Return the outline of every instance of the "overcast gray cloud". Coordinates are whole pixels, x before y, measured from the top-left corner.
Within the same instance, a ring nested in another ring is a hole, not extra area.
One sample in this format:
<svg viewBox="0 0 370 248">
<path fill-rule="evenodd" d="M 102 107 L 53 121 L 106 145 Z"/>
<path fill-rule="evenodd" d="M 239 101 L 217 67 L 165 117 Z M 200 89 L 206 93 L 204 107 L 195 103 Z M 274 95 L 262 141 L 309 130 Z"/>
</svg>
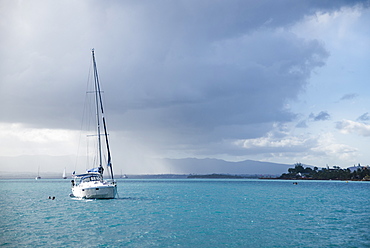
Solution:
<svg viewBox="0 0 370 248">
<path fill-rule="evenodd" d="M 273 127 L 274 123 L 284 123 L 294 121 L 297 115 L 286 107 L 287 102 L 296 100 L 303 93 L 314 70 L 325 65 L 329 53 L 323 42 L 315 39 L 305 39 L 289 31 L 290 26 L 317 12 L 329 12 L 368 1 L 143 1 L 1 1 L 0 76 L 0 121 L 4 123 L 21 123 L 29 127 L 78 130 L 90 60 L 90 49 L 95 47 L 99 72 L 105 95 L 105 100 L 110 129 L 127 140 L 134 139 L 138 142 L 166 150 L 182 150 L 205 155 L 220 152 L 213 149 L 229 150 L 221 144 L 225 140 L 258 138 L 267 134 Z M 315 121 L 329 119 L 330 115 L 324 111 L 313 117 Z"/>
<path fill-rule="evenodd" d="M 68 124 L 57 117 L 66 116 L 77 103 L 87 69 L 88 49 L 95 46 L 102 80 L 106 85 L 107 93 L 111 89 L 110 101 L 119 111 L 131 109 L 156 109 L 163 118 L 161 122 L 188 125 L 209 128 L 215 125 L 289 120 L 290 116 L 280 110 L 286 98 L 294 98 L 306 82 L 310 72 L 314 67 L 322 65 L 327 53 L 317 41 L 304 41 L 287 32 L 270 30 L 271 28 L 290 23 L 303 16 L 304 10 L 292 13 L 290 18 L 273 8 L 268 8 L 269 2 L 257 5 L 247 1 L 226 5 L 222 2 L 192 4 L 179 1 L 163 4 L 122 2 L 96 2 L 95 6 L 86 3 L 75 4 L 74 9 L 67 13 L 68 4 L 54 5 L 46 2 L 42 6 L 32 3 L 8 3 L 10 23 L 3 27 L 7 38 L 2 44 L 3 58 L 11 58 L 12 63 L 5 59 L 3 69 L 6 84 L 3 92 L 5 102 L 14 107 L 6 113 L 8 117 L 3 121 L 18 121 L 44 125 L 45 121 L 51 122 L 52 115 L 54 124 L 64 128 Z M 37 119 L 34 112 L 37 108 Z"/>
</svg>

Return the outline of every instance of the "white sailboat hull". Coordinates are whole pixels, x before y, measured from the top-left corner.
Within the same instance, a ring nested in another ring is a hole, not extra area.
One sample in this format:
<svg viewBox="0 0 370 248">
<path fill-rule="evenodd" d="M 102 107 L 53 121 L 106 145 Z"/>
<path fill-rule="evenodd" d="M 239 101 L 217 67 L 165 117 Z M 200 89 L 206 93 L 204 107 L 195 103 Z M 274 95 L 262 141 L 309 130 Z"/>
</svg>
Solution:
<svg viewBox="0 0 370 248">
<path fill-rule="evenodd" d="M 115 184 L 110 183 L 106 182 L 88 182 L 86 183 L 82 183 L 78 185 L 72 187 L 72 192 L 73 196 L 78 198 L 93 199 L 111 199 L 115 198 L 117 192 L 117 188 Z"/>
</svg>

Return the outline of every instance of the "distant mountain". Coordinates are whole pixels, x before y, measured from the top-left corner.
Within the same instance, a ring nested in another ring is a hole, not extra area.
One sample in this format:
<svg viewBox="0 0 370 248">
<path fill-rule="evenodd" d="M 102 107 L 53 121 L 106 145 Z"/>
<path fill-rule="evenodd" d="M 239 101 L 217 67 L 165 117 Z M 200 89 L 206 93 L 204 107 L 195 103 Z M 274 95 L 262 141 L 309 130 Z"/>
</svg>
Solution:
<svg viewBox="0 0 370 248">
<path fill-rule="evenodd" d="M 207 159 L 187 158 L 182 159 L 150 159 L 143 161 L 116 161 L 114 168 L 116 175 L 120 171 L 125 174 L 138 174 L 142 175 L 149 174 L 153 175 L 158 174 L 214 174 L 229 174 L 260 175 L 280 175 L 287 172 L 288 168 L 294 167 L 294 164 L 285 164 L 247 160 L 236 162 L 232 162 L 219 159 L 205 158 Z M 69 175 L 73 171 L 83 171 L 87 168 L 75 168 L 76 160 L 75 156 L 44 156 L 46 155 L 33 156 L 23 155 L 25 156 L 9 157 L 0 156 L 0 177 L 12 175 L 17 176 L 21 176 L 26 175 L 32 178 L 37 175 L 38 167 L 40 167 L 40 176 L 43 177 L 47 174 L 52 173 L 59 177 L 65 167 Z"/>
<path fill-rule="evenodd" d="M 164 159 L 165 161 L 171 168 L 172 173 L 177 174 L 210 174 L 214 173 L 225 174 L 252 174 L 275 175 L 280 175 L 287 172 L 288 168 L 295 167 L 291 164 L 285 164 L 266 162 L 247 160 L 236 162 L 232 162 L 219 159 L 214 159 L 208 158 L 204 159 L 188 158 L 183 159 Z"/>
</svg>

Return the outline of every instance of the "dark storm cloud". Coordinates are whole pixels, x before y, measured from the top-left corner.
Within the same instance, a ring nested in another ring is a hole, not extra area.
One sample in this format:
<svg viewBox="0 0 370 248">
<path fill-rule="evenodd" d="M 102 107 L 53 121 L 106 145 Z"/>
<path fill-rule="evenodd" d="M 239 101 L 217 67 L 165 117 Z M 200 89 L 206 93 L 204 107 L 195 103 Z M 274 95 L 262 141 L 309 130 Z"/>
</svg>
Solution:
<svg viewBox="0 0 370 248">
<path fill-rule="evenodd" d="M 0 108 L 2 122 L 17 122 L 39 127 L 77 129 L 79 124 L 90 57 L 89 49 L 95 47 L 99 71 L 104 90 L 111 130 L 123 132 L 145 142 L 151 142 L 168 147 L 178 146 L 189 149 L 222 139 L 255 138 L 267 133 L 275 122 L 289 122 L 296 116 L 284 108 L 286 101 L 294 99 L 304 89 L 313 70 L 324 65 L 328 54 L 323 44 L 316 40 L 304 40 L 289 32 L 287 28 L 303 18 L 318 11 L 331 11 L 358 2 L 340 1 L 325 2 L 321 1 L 151 1 L 144 2 L 130 1 L 81 1 L 77 2 L 61 1 L 33 1 L 29 2 L 9 2 L 4 4 L 6 11 L 1 21 L 1 30 L 4 38 L 0 41 L 1 62 L 0 67 L 0 97 L 3 103 Z M 329 113 L 323 112 L 313 118 L 318 121 L 329 118 Z"/>
</svg>

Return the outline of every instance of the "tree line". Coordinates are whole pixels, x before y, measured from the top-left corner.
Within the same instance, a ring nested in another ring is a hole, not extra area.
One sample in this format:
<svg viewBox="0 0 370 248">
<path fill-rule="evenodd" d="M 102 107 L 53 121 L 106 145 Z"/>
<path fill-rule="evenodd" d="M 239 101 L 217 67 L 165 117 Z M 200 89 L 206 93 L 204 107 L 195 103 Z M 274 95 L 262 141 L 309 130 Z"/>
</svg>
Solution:
<svg viewBox="0 0 370 248">
<path fill-rule="evenodd" d="M 349 168 L 343 169 L 338 166 L 333 166 L 333 168 L 323 168 L 319 170 L 317 167 L 312 168 L 308 167 L 304 168 L 304 166 L 300 163 L 296 163 L 294 168 L 289 168 L 288 173 L 284 173 L 278 178 L 283 179 L 302 179 L 325 180 L 363 180 L 370 181 L 370 169 L 367 165 L 366 167 L 359 165 L 352 172 Z"/>
</svg>

